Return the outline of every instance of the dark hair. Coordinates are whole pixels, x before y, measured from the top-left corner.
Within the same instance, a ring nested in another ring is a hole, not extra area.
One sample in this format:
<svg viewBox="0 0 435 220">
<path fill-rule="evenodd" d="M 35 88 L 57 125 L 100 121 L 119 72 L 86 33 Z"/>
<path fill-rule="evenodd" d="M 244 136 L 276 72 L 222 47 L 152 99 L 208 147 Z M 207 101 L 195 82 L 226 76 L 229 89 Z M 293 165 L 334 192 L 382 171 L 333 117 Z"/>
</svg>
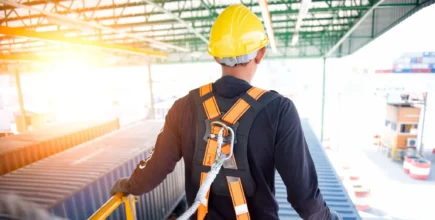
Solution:
<svg viewBox="0 0 435 220">
<path fill-rule="evenodd" d="M 250 61 L 245 63 L 235 64 L 233 67 L 243 66 L 247 66 L 253 59 L 251 60 Z M 223 66 L 224 66 L 232 68 L 231 66 L 225 65 L 227 64 L 219 63 Z"/>
</svg>

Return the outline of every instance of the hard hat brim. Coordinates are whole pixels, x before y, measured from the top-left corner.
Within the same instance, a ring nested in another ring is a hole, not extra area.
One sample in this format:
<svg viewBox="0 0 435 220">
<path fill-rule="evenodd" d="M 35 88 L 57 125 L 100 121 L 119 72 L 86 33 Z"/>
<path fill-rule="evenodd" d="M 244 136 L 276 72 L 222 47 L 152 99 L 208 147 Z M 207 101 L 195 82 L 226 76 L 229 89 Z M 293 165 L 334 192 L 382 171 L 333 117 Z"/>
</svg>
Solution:
<svg viewBox="0 0 435 220">
<path fill-rule="evenodd" d="M 224 54 L 214 53 L 211 48 L 210 45 L 207 49 L 207 51 L 211 56 L 216 57 L 222 59 L 222 58 L 231 57 L 236 58 L 234 57 L 245 55 L 261 49 L 269 44 L 269 38 L 266 36 L 260 44 L 256 47 L 252 48 L 252 49 L 237 53 L 232 53 Z"/>
</svg>

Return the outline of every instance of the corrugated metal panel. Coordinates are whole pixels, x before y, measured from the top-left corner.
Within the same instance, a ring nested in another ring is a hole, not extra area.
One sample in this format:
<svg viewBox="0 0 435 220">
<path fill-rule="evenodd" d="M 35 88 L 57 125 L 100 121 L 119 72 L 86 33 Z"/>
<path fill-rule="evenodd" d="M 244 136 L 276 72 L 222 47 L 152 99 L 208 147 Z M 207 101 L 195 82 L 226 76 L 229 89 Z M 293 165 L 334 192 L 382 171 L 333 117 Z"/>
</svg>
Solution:
<svg viewBox="0 0 435 220">
<path fill-rule="evenodd" d="M 317 139 L 307 120 L 302 120 L 302 124 L 311 155 L 312 155 L 316 168 L 318 176 L 320 190 L 327 204 L 331 209 L 336 211 L 341 214 L 344 220 L 360 220 L 361 218 L 358 213 L 358 212 L 346 191 L 323 149 Z M 286 188 L 278 173 L 277 173 L 275 178 L 276 184 L 276 198 L 278 202 L 280 210 L 279 211 L 279 218 L 284 220 L 295 219 L 301 219 L 296 212 L 287 201 L 287 195 Z"/>
<path fill-rule="evenodd" d="M 67 123 L 55 125 L 45 128 L 19 134 L 20 135 L 10 136 L 0 139 L 0 175 L 2 175 L 20 168 L 70 148 L 120 128 L 118 118 L 110 121 L 94 121 Z"/>
<path fill-rule="evenodd" d="M 129 177 L 140 160 L 145 158 L 154 146 L 157 136 L 163 125 L 163 121 L 143 121 L 107 135 L 105 137 L 94 140 L 30 165 L 26 167 L 0 177 L 0 194 L 14 192 L 29 201 L 34 202 L 59 216 L 68 218 L 72 220 L 79 219 L 87 219 L 110 198 L 109 190 L 118 178 Z M 168 175 L 164 182 L 151 192 L 141 196 L 137 208 L 138 219 L 163 219 L 174 207 L 184 194 L 184 164 L 180 162 L 172 174 Z M 123 207 L 119 207 L 108 219 L 123 219 L 125 215 Z"/>
</svg>

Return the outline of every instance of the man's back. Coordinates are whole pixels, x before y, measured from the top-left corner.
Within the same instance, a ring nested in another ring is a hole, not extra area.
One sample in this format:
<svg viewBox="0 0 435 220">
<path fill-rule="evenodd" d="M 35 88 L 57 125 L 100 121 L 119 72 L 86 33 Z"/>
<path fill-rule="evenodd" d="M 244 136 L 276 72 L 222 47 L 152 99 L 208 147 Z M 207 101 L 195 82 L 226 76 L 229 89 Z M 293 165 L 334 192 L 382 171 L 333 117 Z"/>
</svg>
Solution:
<svg viewBox="0 0 435 220">
<path fill-rule="evenodd" d="M 232 110 L 228 104 L 235 103 L 238 97 L 247 92 L 258 67 L 266 54 L 266 49 L 269 39 L 259 18 L 243 4 L 235 4 L 227 7 L 217 18 L 212 27 L 207 51 L 222 68 L 222 78 L 213 84 L 212 88 L 205 86 L 176 101 L 166 116 L 165 125 L 158 137 L 152 157 L 142 160 L 130 177 L 118 180 L 111 189 L 112 194 L 119 192 L 140 195 L 150 191 L 163 181 L 169 173 L 173 171 L 178 161 L 184 159 L 186 170 L 186 193 L 189 204 L 192 205 L 204 173 L 209 171 L 212 159 L 216 157 L 213 151 L 217 148 L 219 154 L 231 155 L 225 151 L 229 149 L 223 133 L 205 135 L 210 121 L 218 119 L 220 110 L 228 111 L 221 119 L 227 123 L 235 126 L 240 121 L 240 129 L 236 133 L 241 143 L 235 145 L 235 157 L 226 161 L 211 190 L 208 199 L 202 195 L 197 199 L 203 203 L 198 210 L 200 220 L 207 214 L 206 219 L 277 219 L 278 207 L 274 198 L 274 186 L 275 168 L 280 174 L 287 188 L 289 202 L 303 219 L 312 220 L 328 220 L 337 215 L 330 212 L 323 199 L 318 187 L 316 171 L 306 143 L 296 108 L 290 100 L 272 93 L 264 94 L 262 89 L 251 89 Z M 210 128 L 214 130 L 219 122 L 214 122 Z M 232 195 L 224 188 L 227 184 Z M 207 159 L 199 158 L 202 153 Z M 231 131 L 225 125 L 226 132 Z M 204 118 L 206 125 L 201 123 Z M 266 102 L 272 100 L 263 108 Z M 253 121 L 249 120 L 256 115 Z M 253 111 L 247 110 L 252 107 Z"/>
<path fill-rule="evenodd" d="M 251 219 L 277 219 L 278 206 L 274 198 L 274 188 L 275 166 L 281 174 L 285 183 L 289 186 L 289 197 L 295 209 L 305 218 L 315 213 L 319 215 L 312 219 L 329 219 L 329 211 L 322 199 L 317 187 L 317 177 L 303 137 L 298 114 L 292 102 L 288 99 L 281 96 L 269 103 L 256 117 L 250 130 L 248 141 L 248 160 L 251 174 L 256 184 L 256 190 L 254 196 L 246 197 Z M 197 110 L 192 97 L 188 95 L 177 101 L 174 105 L 168 116 L 175 122 L 172 129 L 181 137 L 180 142 L 181 150 L 186 169 L 186 194 L 189 205 L 191 205 L 199 188 L 197 183 L 192 182 L 192 161 L 195 150 L 196 132 L 196 118 Z M 226 76 L 213 83 L 213 89 L 218 105 L 225 100 L 235 103 L 238 97 L 252 87 L 247 82 L 230 76 Z M 216 195 L 211 190 L 209 198 L 207 219 L 236 219 L 232 202 L 230 197 Z"/>
</svg>

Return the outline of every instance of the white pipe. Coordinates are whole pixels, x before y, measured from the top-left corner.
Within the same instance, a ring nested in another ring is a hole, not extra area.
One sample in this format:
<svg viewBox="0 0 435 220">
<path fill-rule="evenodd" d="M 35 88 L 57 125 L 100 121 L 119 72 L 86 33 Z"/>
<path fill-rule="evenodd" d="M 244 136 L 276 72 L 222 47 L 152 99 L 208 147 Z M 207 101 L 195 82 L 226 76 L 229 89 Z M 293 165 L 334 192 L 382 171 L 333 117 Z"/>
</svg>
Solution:
<svg viewBox="0 0 435 220">
<path fill-rule="evenodd" d="M 299 13 L 295 27 L 295 30 L 293 34 L 292 41 L 292 46 L 294 46 L 298 43 L 299 37 L 299 31 L 303 20 L 307 14 L 312 2 L 310 1 L 312 0 L 302 0 L 301 5 L 299 11 Z"/>
<path fill-rule="evenodd" d="M 65 16 L 58 15 L 58 14 L 25 5 L 12 0 L 0 0 L 1 3 L 13 6 L 19 8 L 23 8 L 32 11 L 40 13 L 48 17 L 53 19 L 66 25 L 73 25 L 78 28 L 83 29 L 93 28 L 98 29 L 105 30 L 128 36 L 135 39 L 144 40 L 153 44 L 150 45 L 153 47 L 160 48 L 164 47 L 165 48 L 171 48 L 188 53 L 189 49 L 166 43 L 162 42 L 149 38 L 132 34 L 102 25 L 95 23 L 82 21 L 77 19 L 73 19 Z"/>
<path fill-rule="evenodd" d="M 262 15 L 265 26 L 269 39 L 272 50 L 276 55 L 278 51 L 277 49 L 277 46 L 272 25 L 270 14 L 268 8 L 267 0 L 258 0 Z"/>
<path fill-rule="evenodd" d="M 380 0 L 375 4 L 360 18 L 356 24 L 352 26 L 352 28 L 348 30 L 344 36 L 325 54 L 325 57 L 327 57 L 331 55 L 347 38 L 350 34 L 354 33 L 353 32 L 365 19 L 372 11 L 385 1 L 386 0 Z"/>
<path fill-rule="evenodd" d="M 178 218 L 176 219 L 179 220 L 188 220 L 197 210 L 201 204 L 207 205 L 207 199 L 206 197 L 211 185 L 215 179 L 219 172 L 221 168 L 221 165 L 216 168 L 215 170 L 212 166 L 212 169 L 208 172 L 206 177 L 199 189 L 196 197 L 194 202 L 190 208 L 184 212 L 184 214 Z M 214 165 L 217 163 L 213 164 Z"/>
</svg>

